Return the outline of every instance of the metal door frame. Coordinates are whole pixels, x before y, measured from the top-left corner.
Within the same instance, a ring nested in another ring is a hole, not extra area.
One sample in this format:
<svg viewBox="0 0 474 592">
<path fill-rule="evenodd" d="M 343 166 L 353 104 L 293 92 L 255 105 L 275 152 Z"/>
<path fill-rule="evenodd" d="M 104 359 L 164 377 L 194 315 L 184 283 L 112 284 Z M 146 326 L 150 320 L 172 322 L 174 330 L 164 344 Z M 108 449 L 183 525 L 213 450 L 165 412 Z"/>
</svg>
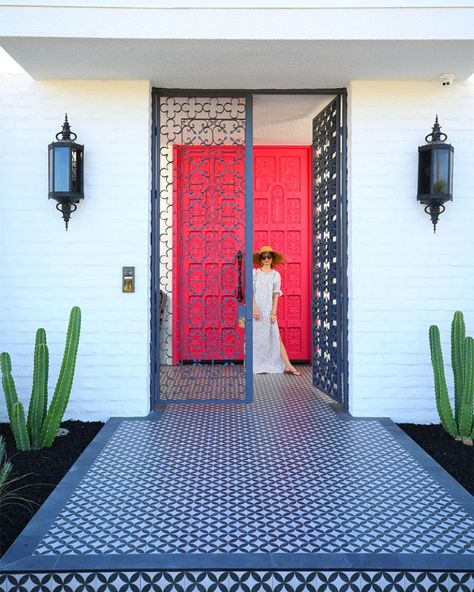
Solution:
<svg viewBox="0 0 474 592">
<path fill-rule="evenodd" d="M 342 96 L 337 96 L 313 118 L 313 150 L 317 144 L 314 135 L 316 120 L 322 121 L 322 131 L 317 138 L 323 138 L 324 149 L 328 151 L 320 158 L 313 156 L 312 168 L 313 186 L 312 196 L 313 202 L 313 233 L 312 253 L 313 263 L 325 261 L 330 272 L 318 274 L 313 267 L 312 281 L 313 289 L 312 307 L 313 347 L 313 385 L 329 396 L 346 409 L 348 405 L 347 394 L 347 207 L 346 180 L 347 171 L 346 154 L 346 129 L 345 110 Z M 321 172 L 330 171 L 329 179 L 322 182 L 322 191 L 314 181 Z M 316 214 L 317 203 L 326 205 L 325 214 L 320 217 Z M 325 292 L 329 293 L 329 308 L 323 301 Z M 318 249 L 329 249 L 326 253 L 317 257 Z M 316 355 L 317 345 L 321 346 L 322 354 Z M 331 181 L 331 176 L 335 171 L 335 185 Z M 320 171 L 320 160 L 326 161 Z M 317 317 L 320 321 L 318 329 L 315 323 Z M 322 358 L 324 354 L 328 355 L 329 361 Z M 334 281 L 335 294 L 332 293 Z M 335 228 L 331 229 L 335 221 Z"/>
<path fill-rule="evenodd" d="M 244 245 L 253 245 L 253 208 L 252 204 L 253 180 L 253 139 L 252 94 L 248 91 L 209 90 L 157 89 L 152 90 L 152 187 L 151 191 L 152 207 L 151 252 L 151 345 L 150 349 L 151 389 L 151 410 L 155 409 L 157 405 L 172 403 L 234 403 L 251 403 L 253 399 L 253 360 L 251 355 L 245 355 L 245 398 L 228 400 L 222 399 L 177 399 L 160 400 L 160 354 L 159 339 L 160 333 L 158 312 L 159 308 L 158 298 L 160 287 L 159 267 L 160 263 L 159 221 L 160 211 L 160 173 L 159 169 L 160 147 L 160 100 L 161 96 L 184 97 L 237 97 L 245 99 L 245 128 L 244 137 L 245 155 L 244 159 L 245 191 Z M 251 351 L 253 329 L 252 324 L 252 299 L 248 297 L 252 282 L 252 248 L 246 248 L 244 259 L 245 274 L 243 283 L 247 293 L 244 306 L 245 318 L 244 341 L 247 351 Z"/>
<path fill-rule="evenodd" d="M 346 88 L 322 89 L 190 89 L 160 88 L 152 87 L 151 157 L 151 246 L 150 269 L 151 276 L 150 355 L 150 395 L 151 411 L 167 402 L 159 400 L 160 377 L 159 342 L 159 318 L 160 304 L 158 299 L 159 291 L 159 217 L 160 213 L 159 196 L 159 156 L 160 152 L 159 121 L 159 99 L 162 95 L 207 97 L 230 97 L 237 96 L 246 98 L 245 159 L 246 193 L 245 197 L 246 205 L 253 191 L 253 115 L 252 110 L 253 96 L 258 94 L 281 95 L 329 95 L 340 96 L 342 112 L 342 159 L 340 192 L 341 216 L 338 239 L 338 247 L 342 256 L 340 272 L 342 305 L 341 342 L 342 349 L 340 362 L 343 379 L 343 408 L 348 409 L 349 394 L 348 385 L 348 316 L 347 259 L 347 92 Z M 246 356 L 246 400 L 236 402 L 249 404 L 253 399 L 253 381 L 247 377 L 253 376 L 252 356 Z M 246 206 L 245 221 L 245 245 L 253 245 L 253 208 Z M 251 299 L 247 298 L 246 307 L 245 342 L 248 349 L 252 343 L 252 330 Z M 245 250 L 245 281 L 247 287 L 252 285 L 252 248 Z M 206 403 L 206 401 L 186 400 L 179 403 Z M 235 404 L 236 400 L 223 402 Z"/>
</svg>

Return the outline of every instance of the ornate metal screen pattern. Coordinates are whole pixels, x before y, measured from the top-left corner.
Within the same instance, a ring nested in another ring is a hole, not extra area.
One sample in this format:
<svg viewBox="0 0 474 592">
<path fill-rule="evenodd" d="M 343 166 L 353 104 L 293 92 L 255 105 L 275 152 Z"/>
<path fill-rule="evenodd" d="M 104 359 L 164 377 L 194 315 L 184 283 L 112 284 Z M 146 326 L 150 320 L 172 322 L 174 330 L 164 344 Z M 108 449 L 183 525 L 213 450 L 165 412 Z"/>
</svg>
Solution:
<svg viewBox="0 0 474 592">
<path fill-rule="evenodd" d="M 342 156 L 342 120 L 341 97 L 338 96 L 322 111 L 313 120 L 313 243 L 313 296 L 313 382 L 315 386 L 343 404 L 345 396 L 345 338 L 344 285 L 345 269 L 343 257 L 344 247 L 341 241 L 345 241 L 342 195 L 343 182 L 342 171 L 344 164 Z"/>
<path fill-rule="evenodd" d="M 245 210 L 245 97 L 160 96 L 159 109 L 159 138 L 160 146 L 159 169 L 160 227 L 159 234 L 160 288 L 165 300 L 160 330 L 160 400 L 200 401 L 245 400 L 244 333 L 238 326 L 238 308 L 243 278 L 242 257 L 244 250 Z"/>
</svg>

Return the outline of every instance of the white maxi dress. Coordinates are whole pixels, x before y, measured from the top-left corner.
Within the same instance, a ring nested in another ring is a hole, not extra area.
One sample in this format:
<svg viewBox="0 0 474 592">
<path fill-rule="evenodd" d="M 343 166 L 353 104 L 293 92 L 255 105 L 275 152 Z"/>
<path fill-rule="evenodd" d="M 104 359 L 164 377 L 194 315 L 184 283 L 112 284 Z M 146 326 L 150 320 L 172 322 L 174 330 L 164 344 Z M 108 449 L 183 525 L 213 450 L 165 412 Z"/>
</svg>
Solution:
<svg viewBox="0 0 474 592">
<path fill-rule="evenodd" d="M 273 304 L 273 294 L 276 293 L 282 296 L 281 288 L 281 277 L 279 272 L 273 269 L 269 272 L 264 272 L 259 269 L 253 269 L 253 294 L 260 316 L 259 320 L 253 319 L 253 373 L 283 373 L 284 369 L 284 364 L 280 354 L 280 336 L 277 322 L 272 324 L 270 321 L 270 315 Z"/>
</svg>

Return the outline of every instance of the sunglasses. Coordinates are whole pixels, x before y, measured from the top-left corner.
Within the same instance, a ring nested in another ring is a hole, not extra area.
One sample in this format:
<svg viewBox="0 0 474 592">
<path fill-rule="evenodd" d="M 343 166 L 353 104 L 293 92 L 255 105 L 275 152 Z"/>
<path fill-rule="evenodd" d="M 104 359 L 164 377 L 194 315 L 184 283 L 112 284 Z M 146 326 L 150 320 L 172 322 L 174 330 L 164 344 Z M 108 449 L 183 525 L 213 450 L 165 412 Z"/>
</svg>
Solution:
<svg viewBox="0 0 474 592">
<path fill-rule="evenodd" d="M 260 256 L 261 261 L 262 260 L 271 259 L 273 258 L 273 255 L 271 254 L 264 254 Z"/>
</svg>

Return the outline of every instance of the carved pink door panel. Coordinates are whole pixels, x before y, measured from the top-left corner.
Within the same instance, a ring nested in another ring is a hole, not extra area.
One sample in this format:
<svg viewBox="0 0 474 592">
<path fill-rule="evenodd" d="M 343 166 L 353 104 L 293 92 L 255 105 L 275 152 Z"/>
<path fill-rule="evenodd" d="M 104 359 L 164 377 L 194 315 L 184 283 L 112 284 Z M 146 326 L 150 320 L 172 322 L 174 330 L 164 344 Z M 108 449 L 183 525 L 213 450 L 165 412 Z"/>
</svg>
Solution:
<svg viewBox="0 0 474 592">
<path fill-rule="evenodd" d="M 173 363 L 177 365 L 181 361 L 234 361 L 243 359 L 243 332 L 237 328 L 238 316 L 237 288 L 238 284 L 238 270 L 236 254 L 244 249 L 244 190 L 244 146 L 175 146 L 173 156 L 174 168 L 173 219 Z"/>
<path fill-rule="evenodd" d="M 244 196 L 243 151 L 242 147 L 214 146 L 177 146 L 174 151 L 173 159 L 180 174 L 174 181 L 173 206 L 174 245 L 173 250 L 173 364 L 183 360 L 243 360 L 243 333 L 235 329 L 238 316 L 236 294 L 238 280 L 235 256 L 238 250 L 243 248 L 244 226 L 238 222 L 243 212 Z M 280 299 L 278 314 L 281 335 L 291 360 L 310 360 L 310 224 L 310 147 L 255 146 L 254 151 L 254 247 L 269 244 L 286 255 L 286 264 L 279 267 L 282 278 L 284 297 Z"/>
<path fill-rule="evenodd" d="M 310 254 L 310 181 L 311 147 L 291 146 L 254 146 L 254 244 L 255 248 L 268 244 L 286 254 L 286 263 L 278 268 L 282 277 L 282 289 L 284 296 L 279 299 L 278 319 L 281 336 L 291 360 L 311 360 L 310 340 L 311 336 L 310 286 L 311 282 Z"/>
</svg>

